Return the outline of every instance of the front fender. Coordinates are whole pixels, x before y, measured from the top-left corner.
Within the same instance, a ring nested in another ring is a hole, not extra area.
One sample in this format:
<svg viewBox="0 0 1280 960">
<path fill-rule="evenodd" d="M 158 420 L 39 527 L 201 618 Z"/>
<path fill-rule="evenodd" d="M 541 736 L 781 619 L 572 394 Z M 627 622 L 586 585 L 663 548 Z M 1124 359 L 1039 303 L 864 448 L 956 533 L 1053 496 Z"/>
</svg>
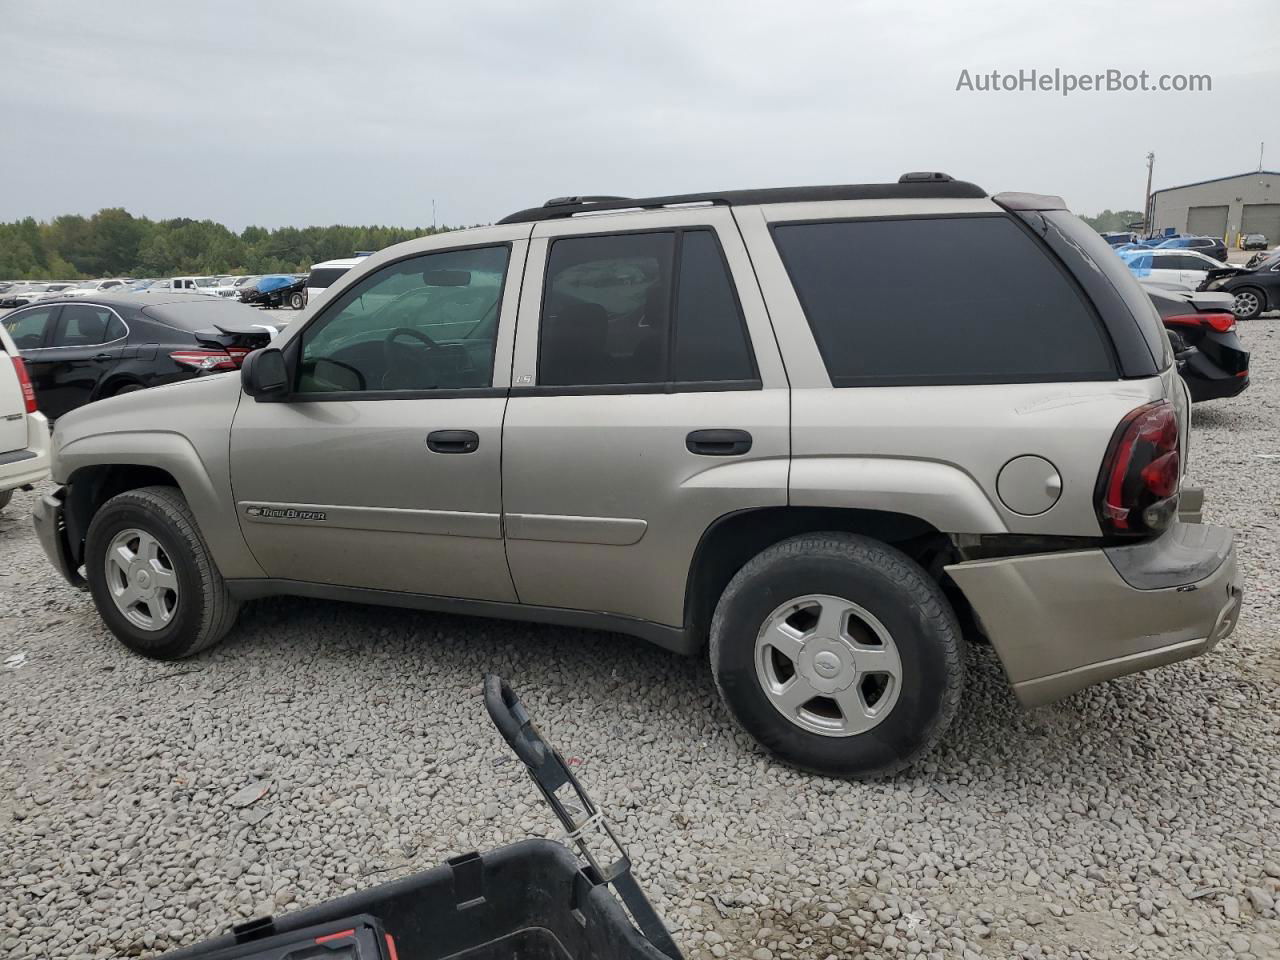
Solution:
<svg viewBox="0 0 1280 960">
<path fill-rule="evenodd" d="M 167 472 L 179 486 L 222 575 L 227 578 L 265 576 L 242 537 L 235 513 L 229 466 L 229 434 L 240 396 L 238 376 L 219 375 L 138 391 L 89 404 L 60 419 L 54 432 L 52 463 L 54 479 L 60 483 L 74 483 L 76 472 L 102 467 L 149 467 Z"/>
</svg>

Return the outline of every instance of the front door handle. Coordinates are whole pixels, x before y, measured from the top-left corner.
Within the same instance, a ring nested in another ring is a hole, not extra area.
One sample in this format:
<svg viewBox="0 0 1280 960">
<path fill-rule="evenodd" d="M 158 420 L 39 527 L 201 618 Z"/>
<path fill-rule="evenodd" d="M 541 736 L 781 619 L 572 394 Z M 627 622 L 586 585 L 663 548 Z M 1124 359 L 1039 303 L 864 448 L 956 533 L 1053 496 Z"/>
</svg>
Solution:
<svg viewBox="0 0 1280 960">
<path fill-rule="evenodd" d="M 690 432 L 686 438 L 686 446 L 691 453 L 708 456 L 738 456 L 749 452 L 752 446 L 753 438 L 747 431 L 735 429 L 703 429 Z"/>
<path fill-rule="evenodd" d="M 466 454 L 474 452 L 478 449 L 479 437 L 474 431 L 466 430 L 438 430 L 429 434 L 426 441 L 428 449 L 433 452 L 445 454 Z"/>
<path fill-rule="evenodd" d="M 112 355 L 107 353 L 101 353 L 96 355 L 92 359 L 95 361 L 103 362 L 113 359 Z"/>
</svg>

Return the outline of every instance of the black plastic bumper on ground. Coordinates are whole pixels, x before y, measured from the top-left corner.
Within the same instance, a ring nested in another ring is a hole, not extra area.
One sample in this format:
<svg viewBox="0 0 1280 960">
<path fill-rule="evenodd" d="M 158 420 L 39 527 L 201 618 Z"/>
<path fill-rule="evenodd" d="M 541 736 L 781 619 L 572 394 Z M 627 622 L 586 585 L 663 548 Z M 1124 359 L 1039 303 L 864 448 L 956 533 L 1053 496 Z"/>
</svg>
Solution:
<svg viewBox="0 0 1280 960">
<path fill-rule="evenodd" d="M 87 584 L 71 561 L 71 553 L 67 543 L 63 518 L 65 488 L 60 487 L 49 494 L 44 494 L 37 498 L 32 514 L 33 526 L 43 549 L 49 560 L 68 582 L 81 589 Z"/>
</svg>

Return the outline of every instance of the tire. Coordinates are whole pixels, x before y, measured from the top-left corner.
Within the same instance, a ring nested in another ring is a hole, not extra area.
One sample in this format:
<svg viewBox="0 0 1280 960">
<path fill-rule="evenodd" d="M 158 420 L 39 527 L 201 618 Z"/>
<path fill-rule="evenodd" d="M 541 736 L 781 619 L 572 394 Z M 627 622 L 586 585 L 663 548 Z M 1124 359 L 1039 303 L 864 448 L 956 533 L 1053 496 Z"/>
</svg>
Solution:
<svg viewBox="0 0 1280 960">
<path fill-rule="evenodd" d="M 174 486 L 152 486 L 120 493 L 101 507 L 90 524 L 86 540 L 85 569 L 89 587 L 100 616 L 119 640 L 135 652 L 160 661 L 187 658 L 215 644 L 229 631 L 238 613 L 238 602 L 231 597 L 183 496 Z M 116 601 L 112 590 L 139 586 L 139 568 L 151 578 L 142 586 L 153 586 L 154 598 L 126 613 Z M 128 574 L 118 564 L 108 571 L 108 552 L 118 556 L 117 546 L 134 553 L 136 567 Z M 160 551 L 153 562 L 146 559 L 145 538 L 157 544 Z M 161 586 L 161 577 L 175 585 L 170 590 Z M 141 626 L 136 619 L 151 619 L 151 627 Z"/>
<path fill-rule="evenodd" d="M 302 292 L 296 292 L 291 295 L 289 301 L 290 307 L 295 310 L 301 310 L 304 306 L 304 300 Z"/>
<path fill-rule="evenodd" d="M 779 542 L 754 557 L 733 577 L 716 606 L 710 633 L 710 659 L 715 682 L 731 715 L 757 742 L 784 761 L 815 773 L 845 777 L 869 778 L 897 773 L 931 750 L 944 733 L 958 709 L 964 678 L 963 640 L 957 619 L 941 588 L 909 557 L 886 544 L 861 536 L 832 532 L 804 535 Z M 789 633 L 806 629 L 806 621 L 842 603 L 848 612 L 835 618 L 849 626 L 819 633 L 821 620 L 804 633 L 799 655 L 793 662 L 762 640 L 768 628 L 789 610 L 797 610 L 783 625 Z M 848 685 L 835 694 L 843 700 L 856 695 L 854 712 L 821 694 L 785 716 L 777 692 L 789 661 L 794 682 Z M 867 661 L 889 667 L 887 673 L 862 672 Z M 839 669 L 825 680 L 818 673 Z M 895 655 L 898 677 L 891 677 Z"/>
<path fill-rule="evenodd" d="M 1266 295 L 1262 290 L 1251 287 L 1241 287 L 1233 293 L 1235 300 L 1231 309 L 1238 320 L 1250 320 L 1256 318 L 1264 311 L 1266 304 Z"/>
<path fill-rule="evenodd" d="M 0 510 L 5 509 L 11 501 L 13 490 L 6 490 L 4 491 L 0 491 Z"/>
</svg>

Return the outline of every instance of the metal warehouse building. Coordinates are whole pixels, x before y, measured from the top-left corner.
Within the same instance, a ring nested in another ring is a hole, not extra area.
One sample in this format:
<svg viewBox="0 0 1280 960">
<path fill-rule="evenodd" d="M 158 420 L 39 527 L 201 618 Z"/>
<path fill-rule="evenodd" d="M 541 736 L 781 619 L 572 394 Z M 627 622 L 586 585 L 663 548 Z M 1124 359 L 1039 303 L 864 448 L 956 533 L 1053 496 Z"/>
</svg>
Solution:
<svg viewBox="0 0 1280 960">
<path fill-rule="evenodd" d="M 1280 242 L 1280 173 L 1273 171 L 1258 171 L 1161 189 L 1151 194 L 1152 222 L 1158 232 L 1171 227 L 1181 233 L 1224 238 L 1228 246 L 1234 246 L 1241 235 L 1260 233 L 1267 237 L 1269 246 Z"/>
</svg>

